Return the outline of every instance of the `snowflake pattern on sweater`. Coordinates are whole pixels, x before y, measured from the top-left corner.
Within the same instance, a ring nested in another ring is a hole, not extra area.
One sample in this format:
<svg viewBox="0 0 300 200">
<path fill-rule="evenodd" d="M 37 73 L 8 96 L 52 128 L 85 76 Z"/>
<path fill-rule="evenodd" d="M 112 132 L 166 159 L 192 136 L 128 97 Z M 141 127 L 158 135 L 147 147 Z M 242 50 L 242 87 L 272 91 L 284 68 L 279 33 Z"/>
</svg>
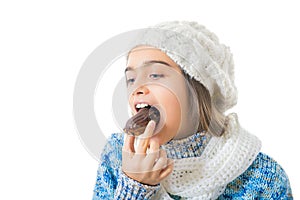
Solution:
<svg viewBox="0 0 300 200">
<path fill-rule="evenodd" d="M 138 200 L 151 199 L 159 189 L 161 185 L 153 186 L 144 185 L 126 176 L 121 170 L 122 158 L 123 134 L 118 133 L 116 134 L 112 134 L 108 140 L 102 152 L 98 169 L 96 182 L 93 196 L 93 200 L 108 199 L 123 199 Z M 287 175 L 278 163 L 268 156 L 260 152 L 252 164 L 247 170 L 234 180 L 228 184 L 223 194 L 217 198 L 221 200 L 228 199 L 293 199 L 291 189 Z M 181 149 L 182 155 L 176 154 L 176 157 L 199 156 L 210 138 L 208 136 L 198 133 L 190 137 L 189 140 L 193 148 L 193 154 L 189 153 L 190 148 L 184 148 L 181 144 Z M 169 194 L 171 199 L 181 199 L 181 197 Z M 173 157 L 169 149 L 166 149 L 168 156 Z M 194 152 L 199 152 L 199 155 L 195 154 Z"/>
</svg>

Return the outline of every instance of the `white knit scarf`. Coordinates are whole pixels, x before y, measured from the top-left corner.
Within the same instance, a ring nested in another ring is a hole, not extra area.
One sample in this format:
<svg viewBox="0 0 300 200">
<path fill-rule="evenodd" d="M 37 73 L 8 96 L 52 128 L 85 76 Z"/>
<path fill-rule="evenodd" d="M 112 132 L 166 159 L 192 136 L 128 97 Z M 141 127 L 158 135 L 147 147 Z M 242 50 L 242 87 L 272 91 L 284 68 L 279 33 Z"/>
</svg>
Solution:
<svg viewBox="0 0 300 200">
<path fill-rule="evenodd" d="M 225 134 L 220 137 L 212 137 L 200 157 L 194 157 L 178 159 L 174 159 L 174 168 L 172 174 L 167 177 L 161 184 L 162 188 L 158 191 L 153 199 L 172 199 L 168 193 L 179 196 L 183 199 L 199 199 L 203 200 L 212 199 L 216 199 L 224 192 L 226 185 L 235 179 L 245 171 L 252 163 L 261 149 L 261 143 L 259 139 L 242 128 L 239 124 L 237 116 L 234 112 L 227 116 L 228 120 L 228 125 Z"/>
</svg>

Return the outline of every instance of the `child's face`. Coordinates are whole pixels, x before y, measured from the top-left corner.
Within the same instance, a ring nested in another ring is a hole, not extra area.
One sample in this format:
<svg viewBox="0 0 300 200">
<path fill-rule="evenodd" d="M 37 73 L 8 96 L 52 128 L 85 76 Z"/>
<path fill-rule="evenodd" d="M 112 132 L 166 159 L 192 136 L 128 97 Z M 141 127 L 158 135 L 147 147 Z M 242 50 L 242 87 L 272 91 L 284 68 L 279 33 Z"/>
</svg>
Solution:
<svg viewBox="0 0 300 200">
<path fill-rule="evenodd" d="M 137 114 L 138 110 L 135 106 L 139 103 L 145 103 L 151 106 L 158 106 L 163 110 L 165 118 L 165 122 L 162 128 L 159 132 L 152 136 L 151 140 L 156 140 L 160 145 L 164 144 L 173 138 L 175 138 L 181 125 L 182 120 L 182 111 L 186 103 L 186 97 L 185 80 L 180 69 L 177 64 L 173 61 L 164 53 L 158 49 L 147 46 L 139 47 L 132 50 L 128 56 L 126 72 L 125 72 L 127 83 L 129 105 L 133 114 Z"/>
</svg>

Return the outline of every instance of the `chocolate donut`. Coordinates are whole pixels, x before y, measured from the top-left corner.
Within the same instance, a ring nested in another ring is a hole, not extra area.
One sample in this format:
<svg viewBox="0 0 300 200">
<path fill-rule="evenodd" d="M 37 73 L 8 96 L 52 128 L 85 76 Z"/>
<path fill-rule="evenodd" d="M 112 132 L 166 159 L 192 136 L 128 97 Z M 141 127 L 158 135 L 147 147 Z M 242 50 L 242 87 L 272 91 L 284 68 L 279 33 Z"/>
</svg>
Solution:
<svg viewBox="0 0 300 200">
<path fill-rule="evenodd" d="M 154 120 L 157 126 L 160 120 L 160 113 L 158 109 L 153 106 L 149 108 L 141 108 L 136 115 L 135 115 L 128 120 L 126 124 L 124 129 L 123 129 L 125 133 L 130 134 L 136 136 L 138 136 L 144 133 L 146 127 L 150 120 Z"/>
</svg>

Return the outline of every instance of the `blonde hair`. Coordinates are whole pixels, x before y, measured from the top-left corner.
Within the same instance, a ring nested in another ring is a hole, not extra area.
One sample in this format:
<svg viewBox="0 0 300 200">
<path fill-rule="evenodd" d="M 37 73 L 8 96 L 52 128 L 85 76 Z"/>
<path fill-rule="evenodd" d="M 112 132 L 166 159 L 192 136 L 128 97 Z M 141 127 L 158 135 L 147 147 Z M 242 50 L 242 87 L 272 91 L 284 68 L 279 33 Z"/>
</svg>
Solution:
<svg viewBox="0 0 300 200">
<path fill-rule="evenodd" d="M 189 75 L 183 71 L 182 71 L 185 78 L 190 85 L 194 91 L 198 99 L 199 113 L 200 120 L 197 132 L 206 131 L 215 136 L 221 136 L 224 134 L 226 125 L 226 118 L 224 114 L 216 107 L 212 101 L 209 91 L 198 81 L 197 81 Z"/>
</svg>

